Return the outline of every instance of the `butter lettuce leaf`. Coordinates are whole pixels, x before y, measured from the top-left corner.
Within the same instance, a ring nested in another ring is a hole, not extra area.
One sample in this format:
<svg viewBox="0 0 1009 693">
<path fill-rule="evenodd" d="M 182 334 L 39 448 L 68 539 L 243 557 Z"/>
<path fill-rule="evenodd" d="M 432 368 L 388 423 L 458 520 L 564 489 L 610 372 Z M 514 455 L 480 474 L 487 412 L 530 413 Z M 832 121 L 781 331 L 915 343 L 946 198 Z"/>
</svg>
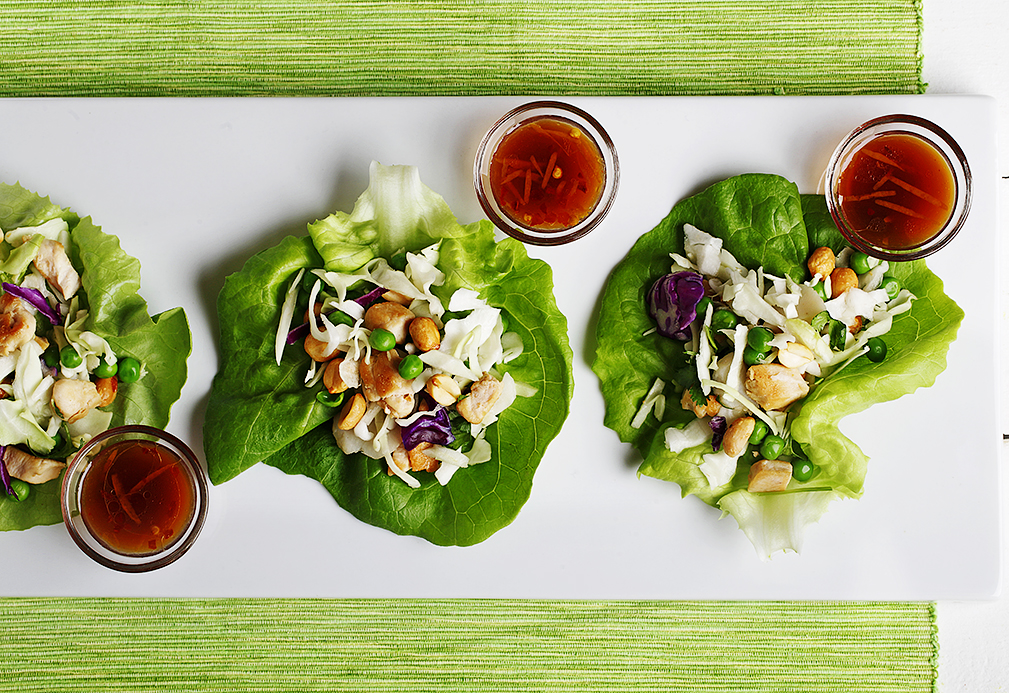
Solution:
<svg viewBox="0 0 1009 693">
<path fill-rule="evenodd" d="M 489 221 L 460 226 L 441 196 L 417 186 L 416 168 L 372 166 L 372 187 L 358 202 L 354 213 L 378 233 L 357 232 L 364 242 L 351 247 L 333 245 L 333 235 L 319 234 L 319 225 L 310 225 L 311 237 L 285 238 L 280 244 L 253 257 L 242 270 L 227 279 L 218 301 L 221 327 L 221 365 L 212 387 L 204 431 L 204 447 L 212 482 L 219 485 L 261 460 L 289 474 L 300 474 L 319 480 L 343 508 L 363 521 L 402 535 L 416 535 L 438 545 L 474 545 L 513 521 L 531 492 L 534 473 L 550 441 L 557 435 L 567 415 L 572 391 L 572 357 L 565 319 L 555 304 L 551 269 L 546 263 L 528 257 L 523 246 L 510 238 L 496 243 Z M 316 403 L 315 392 L 302 384 L 310 361 L 299 346 L 286 348 L 279 368 L 274 358 L 274 338 L 285 290 L 301 268 L 352 267 L 359 259 L 348 260 L 366 245 L 375 256 L 388 257 L 402 249 L 417 250 L 440 240 L 439 268 L 447 275 L 445 285 L 436 289 L 444 300 L 457 288 L 472 288 L 491 305 L 501 309 L 510 329 L 522 337 L 524 353 L 500 369 L 536 390 L 534 396 L 518 398 L 487 431 L 492 460 L 460 471 L 443 487 L 429 474 L 417 490 L 388 475 L 383 461 L 341 452 L 332 434 L 333 411 Z M 398 192 L 389 188 L 397 179 L 402 187 Z"/>
<path fill-rule="evenodd" d="M 846 244 L 831 219 L 821 195 L 800 195 L 796 186 L 782 177 L 765 174 L 743 174 L 715 184 L 696 195 L 679 202 L 655 229 L 643 235 L 611 273 L 603 292 L 597 332 L 597 350 L 592 368 L 598 377 L 606 404 L 605 424 L 642 454 L 639 473 L 679 484 L 684 496 L 692 495 L 733 515 L 763 557 L 780 549 L 798 550 L 799 528 L 817 520 L 832 499 L 860 497 L 869 461 L 855 443 L 840 433 L 837 426 L 843 418 L 879 402 L 892 400 L 931 385 L 945 368 L 947 352 L 963 317 L 963 311 L 943 292 L 942 283 L 922 261 L 891 263 L 891 271 L 917 298 L 909 312 L 896 316 L 886 339 L 889 356 L 879 364 L 861 358 L 820 383 L 802 402 L 791 422 L 791 437 L 821 470 L 812 480 L 769 502 L 746 492 L 748 464 L 741 461 L 731 482 L 712 489 L 699 468 L 709 443 L 672 454 L 664 444 L 664 431 L 671 426 L 683 427 L 694 417 L 672 402 L 661 421 L 651 417 L 638 429 L 629 424 L 655 377 L 674 382 L 690 364 L 682 343 L 659 336 L 647 312 L 645 296 L 653 281 L 670 270 L 669 252 L 683 252 L 683 224 L 688 223 L 724 240 L 724 247 L 745 266 L 805 280 L 808 252 L 824 244 L 838 251 Z"/>
<path fill-rule="evenodd" d="M 70 258 L 82 279 L 82 306 L 90 311 L 84 328 L 105 338 L 118 356 L 132 356 L 144 364 L 146 375 L 135 383 L 120 383 L 116 399 L 106 410 L 112 413 L 112 425 L 141 424 L 164 428 L 168 424 L 172 405 L 178 400 L 187 377 L 187 359 L 191 351 L 191 335 L 186 315 L 182 308 L 174 308 L 150 317 L 146 301 L 139 295 L 141 263 L 123 251 L 117 238 L 104 232 L 89 218 L 81 219 L 77 214 L 17 185 L 0 184 L 0 229 L 7 231 L 15 228 L 38 225 L 55 218 L 63 218 L 70 227 Z M 0 498 L 0 530 L 19 530 L 38 525 L 58 524 L 63 521 L 59 505 L 61 478 L 35 486 L 26 500 L 19 502 Z"/>
</svg>

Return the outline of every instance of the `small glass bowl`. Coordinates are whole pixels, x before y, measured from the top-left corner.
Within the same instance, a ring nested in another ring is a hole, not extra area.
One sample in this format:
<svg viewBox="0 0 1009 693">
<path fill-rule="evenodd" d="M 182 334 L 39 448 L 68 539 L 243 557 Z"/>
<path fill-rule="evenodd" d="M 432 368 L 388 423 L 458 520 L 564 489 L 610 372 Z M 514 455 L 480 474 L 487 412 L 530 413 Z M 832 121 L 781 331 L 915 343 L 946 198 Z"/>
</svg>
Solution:
<svg viewBox="0 0 1009 693">
<path fill-rule="evenodd" d="M 528 244 L 549 246 L 565 244 L 584 236 L 598 226 L 612 206 L 616 196 L 619 180 L 619 162 L 613 142 L 601 125 L 588 113 L 569 104 L 553 101 L 535 101 L 515 108 L 500 118 L 487 133 L 479 145 L 474 166 L 474 183 L 478 199 L 486 215 L 497 227 L 510 236 Z M 572 226 L 548 229 L 527 226 L 509 216 L 501 207 L 490 184 L 491 163 L 502 141 L 521 126 L 542 118 L 557 120 L 574 125 L 596 145 L 603 159 L 604 181 L 600 196 L 586 217 Z"/>
<path fill-rule="evenodd" d="M 965 154 L 953 138 L 935 123 L 914 115 L 896 114 L 875 118 L 859 126 L 846 136 L 833 152 L 825 173 L 825 194 L 828 208 L 838 228 L 853 247 L 875 258 L 892 261 L 916 260 L 931 255 L 948 244 L 962 228 L 969 212 L 972 196 L 972 178 Z M 847 220 L 842 208 L 839 192 L 839 183 L 843 172 L 861 148 L 878 137 L 898 134 L 916 137 L 932 147 L 945 160 L 953 179 L 953 207 L 944 225 L 930 237 L 911 247 L 901 248 L 885 247 L 862 236 Z"/>
<path fill-rule="evenodd" d="M 191 449 L 176 437 L 162 430 L 146 426 L 130 425 L 110 429 L 94 437 L 79 450 L 70 462 L 63 481 L 61 493 L 61 505 L 64 522 L 76 544 L 92 559 L 109 568 L 123 572 L 136 573 L 151 571 L 171 564 L 183 555 L 194 543 L 204 524 L 207 511 L 208 486 L 205 473 Z M 86 521 L 83 511 L 85 482 L 101 452 L 116 445 L 136 441 L 153 444 L 161 455 L 166 455 L 176 461 L 193 499 L 192 511 L 171 539 L 155 549 L 137 553 L 118 550 L 99 538 Z"/>
</svg>

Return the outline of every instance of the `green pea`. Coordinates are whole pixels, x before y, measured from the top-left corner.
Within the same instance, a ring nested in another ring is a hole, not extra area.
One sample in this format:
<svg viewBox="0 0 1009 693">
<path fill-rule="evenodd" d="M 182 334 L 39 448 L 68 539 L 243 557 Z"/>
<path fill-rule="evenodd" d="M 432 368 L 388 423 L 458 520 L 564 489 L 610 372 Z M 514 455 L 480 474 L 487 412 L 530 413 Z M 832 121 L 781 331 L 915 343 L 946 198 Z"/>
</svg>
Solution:
<svg viewBox="0 0 1009 693">
<path fill-rule="evenodd" d="M 70 345 L 66 345 L 60 352 L 60 363 L 67 368 L 75 368 L 81 365 L 83 359 L 79 353 Z"/>
<path fill-rule="evenodd" d="M 881 286 L 886 292 L 889 299 L 891 300 L 897 297 L 901 289 L 900 281 L 891 275 L 885 275 L 882 280 Z"/>
<path fill-rule="evenodd" d="M 355 321 L 349 314 L 337 309 L 335 309 L 326 316 L 335 324 L 341 324 L 351 326 L 355 325 Z"/>
<path fill-rule="evenodd" d="M 801 459 L 795 459 L 792 464 L 792 475 L 798 482 L 805 482 L 811 479 L 814 475 L 816 471 L 816 467 L 809 460 Z"/>
<path fill-rule="evenodd" d="M 56 368 L 60 363 L 60 349 L 53 343 L 46 348 L 43 354 L 43 359 L 46 365 L 50 368 Z"/>
<path fill-rule="evenodd" d="M 761 326 L 751 328 L 748 332 L 746 339 L 748 346 L 761 353 L 767 353 L 771 348 L 770 343 L 774 337 L 774 335 L 769 328 Z"/>
<path fill-rule="evenodd" d="M 766 362 L 770 355 L 770 351 L 760 351 L 748 345 L 743 349 L 743 355 L 744 363 L 748 366 L 758 365 Z"/>
<path fill-rule="evenodd" d="M 763 420 L 754 418 L 754 428 L 749 438 L 748 442 L 753 445 L 759 445 L 766 437 L 769 431 L 769 427 Z"/>
<path fill-rule="evenodd" d="M 885 359 L 887 351 L 887 346 L 883 339 L 876 337 L 872 337 L 867 341 L 866 346 L 868 347 L 867 358 L 874 363 L 879 363 Z"/>
<path fill-rule="evenodd" d="M 394 269 L 401 271 L 405 270 L 407 263 L 407 256 L 406 251 L 401 251 L 394 254 L 389 260 L 389 265 Z"/>
<path fill-rule="evenodd" d="M 125 357 L 118 360 L 118 369 L 117 374 L 119 381 L 127 384 L 136 382 L 140 378 L 141 370 L 141 364 L 137 359 L 130 357 Z"/>
<path fill-rule="evenodd" d="M 9 497 L 16 501 L 23 501 L 30 494 L 31 488 L 30 484 L 27 483 L 20 479 L 11 478 L 10 485 L 13 494 Z"/>
<path fill-rule="evenodd" d="M 855 251 L 851 256 L 849 260 L 849 266 L 855 273 L 860 275 L 869 272 L 871 268 L 870 265 L 869 257 L 866 253 L 859 251 Z"/>
<path fill-rule="evenodd" d="M 731 311 L 727 309 L 720 309 L 713 312 L 711 323 L 711 328 L 716 331 L 735 328 L 740 319 Z"/>
<path fill-rule="evenodd" d="M 424 363 L 416 354 L 410 354 L 403 358 L 399 365 L 398 371 L 401 377 L 407 380 L 413 379 L 419 376 L 424 370 Z"/>
<path fill-rule="evenodd" d="M 372 331 L 369 340 L 371 347 L 379 351 L 391 351 L 396 345 L 396 338 L 390 331 L 380 328 Z"/>
<path fill-rule="evenodd" d="M 316 396 L 317 401 L 322 404 L 329 407 L 336 407 L 342 404 L 344 397 L 344 392 L 336 393 L 331 393 L 327 390 L 323 389 L 318 392 Z"/>
<path fill-rule="evenodd" d="M 771 434 L 766 436 L 760 446 L 760 455 L 767 460 L 777 460 L 784 450 L 785 443 L 783 439 L 776 435 Z"/>
<path fill-rule="evenodd" d="M 107 363 L 104 357 L 100 357 L 98 366 L 94 369 L 94 375 L 100 378 L 110 378 L 116 376 L 118 369 L 118 363 L 112 364 Z"/>
<path fill-rule="evenodd" d="M 701 298 L 696 307 L 696 314 L 698 319 L 703 321 L 705 315 L 708 307 L 712 304 L 711 298 L 706 296 Z"/>
</svg>

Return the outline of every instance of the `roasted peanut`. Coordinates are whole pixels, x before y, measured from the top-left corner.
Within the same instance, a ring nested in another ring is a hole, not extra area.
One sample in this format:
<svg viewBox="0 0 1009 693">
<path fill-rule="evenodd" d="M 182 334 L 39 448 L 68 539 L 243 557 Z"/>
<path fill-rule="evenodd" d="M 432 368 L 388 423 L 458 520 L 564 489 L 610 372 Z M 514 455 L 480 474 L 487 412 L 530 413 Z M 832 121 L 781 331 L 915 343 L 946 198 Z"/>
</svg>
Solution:
<svg viewBox="0 0 1009 693">
<path fill-rule="evenodd" d="M 812 276 L 819 276 L 825 279 L 835 270 L 836 259 L 832 250 L 828 247 L 818 247 L 810 256 L 807 262 L 807 266 Z"/>
<path fill-rule="evenodd" d="M 752 417 L 747 416 L 736 419 L 729 427 L 723 438 L 722 444 L 722 448 L 725 454 L 731 457 L 739 457 L 747 448 L 749 439 L 753 432 L 755 427 L 755 421 Z"/>
<path fill-rule="evenodd" d="M 775 460 L 759 460 L 750 467 L 747 491 L 752 492 L 776 492 L 785 490 L 792 475 L 792 466 L 790 462 Z"/>
<path fill-rule="evenodd" d="M 355 393 L 353 397 L 347 402 L 346 402 L 341 410 L 337 425 L 340 430 L 352 430 L 362 419 L 367 409 L 367 403 L 363 395 L 359 393 Z"/>
<path fill-rule="evenodd" d="M 402 344 L 406 341 L 409 323 L 415 318 L 415 314 L 404 306 L 394 302 L 385 301 L 373 304 L 364 314 L 364 327 L 370 330 L 384 329 L 390 332 L 395 336 L 397 344 Z"/>
<path fill-rule="evenodd" d="M 457 382 L 450 376 L 443 374 L 436 374 L 429 379 L 425 386 L 427 393 L 439 404 L 446 406 L 452 405 L 461 395 L 461 389 Z"/>
<path fill-rule="evenodd" d="M 412 299 L 404 294 L 391 290 L 382 294 L 382 298 L 387 301 L 399 304 L 407 307 L 412 303 Z"/>
<path fill-rule="evenodd" d="M 97 406 L 102 407 L 109 405 L 115 400 L 117 394 L 118 384 L 118 379 L 114 377 L 96 379 L 95 384 L 100 400 Z"/>
<path fill-rule="evenodd" d="M 344 381 L 340 371 L 341 366 L 345 360 L 341 358 L 336 358 L 329 361 L 326 366 L 323 376 L 323 383 L 325 388 L 332 394 L 337 394 L 347 390 L 348 386 Z"/>
<path fill-rule="evenodd" d="M 849 327 L 849 332 L 854 335 L 858 333 L 862 328 L 863 324 L 863 320 L 862 316 L 856 315 L 852 323 Z"/>
<path fill-rule="evenodd" d="M 305 337 L 304 348 L 307 354 L 316 362 L 324 362 L 333 358 L 339 353 L 335 348 L 331 348 L 330 344 L 319 339 L 310 334 Z"/>
<path fill-rule="evenodd" d="M 793 368 L 801 370 L 815 358 L 813 352 L 807 347 L 796 342 L 790 342 L 784 350 L 779 349 L 777 353 L 777 358 L 780 364 L 789 368 Z"/>
<path fill-rule="evenodd" d="M 844 267 L 837 268 L 830 274 L 831 288 L 831 298 L 837 298 L 850 289 L 858 286 L 858 279 L 856 274 L 851 268 Z"/>
<path fill-rule="evenodd" d="M 437 325 L 432 318 L 425 317 L 417 317 L 410 322 L 409 329 L 410 336 L 415 346 L 422 352 L 437 350 L 440 346 L 440 334 Z"/>
<path fill-rule="evenodd" d="M 717 397 L 713 394 L 707 395 L 705 406 L 700 406 L 695 403 L 689 389 L 686 389 L 681 398 L 681 407 L 685 410 L 691 411 L 699 418 L 705 416 L 716 416 L 721 407 Z"/>
<path fill-rule="evenodd" d="M 440 465 L 439 461 L 423 452 L 432 447 L 432 444 L 427 442 L 421 442 L 412 449 L 407 451 L 407 455 L 409 462 L 410 471 L 422 471 L 433 472 L 437 470 Z"/>
</svg>

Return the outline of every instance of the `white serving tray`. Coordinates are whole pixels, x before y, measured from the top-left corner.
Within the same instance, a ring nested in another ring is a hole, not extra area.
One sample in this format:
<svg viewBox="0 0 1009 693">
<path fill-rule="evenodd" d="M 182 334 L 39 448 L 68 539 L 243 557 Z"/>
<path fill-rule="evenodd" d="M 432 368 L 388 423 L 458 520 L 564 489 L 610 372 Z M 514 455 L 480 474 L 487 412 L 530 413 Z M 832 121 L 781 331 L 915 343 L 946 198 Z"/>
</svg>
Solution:
<svg viewBox="0 0 1009 693">
<path fill-rule="evenodd" d="M 443 548 L 367 526 L 340 509 L 320 484 L 260 464 L 212 491 L 208 524 L 192 551 L 174 565 L 147 575 L 122 575 L 98 566 L 79 552 L 61 525 L 0 534 L 4 567 L 0 593 L 4 595 L 752 599 L 956 599 L 993 597 L 1000 585 L 998 262 L 995 105 L 986 97 L 581 98 L 567 100 L 591 112 L 611 134 L 620 156 L 621 180 L 617 202 L 602 227 L 568 247 L 529 249 L 553 265 L 559 307 L 568 317 L 575 358 L 575 392 L 570 418 L 540 465 L 529 501 L 514 523 L 474 548 Z M 928 262 L 967 314 L 936 386 L 843 420 L 841 428 L 872 458 L 862 500 L 837 502 L 808 534 L 802 555 L 782 554 L 763 564 L 734 522 L 668 483 L 636 476 L 637 456 L 602 425 L 603 403 L 590 364 L 596 304 L 608 272 L 639 236 L 656 225 L 676 201 L 730 175 L 753 171 L 779 173 L 813 193 L 834 145 L 853 127 L 873 116 L 899 112 L 918 114 L 946 127 L 966 151 L 975 181 L 971 218 L 955 242 Z M 472 158 L 483 131 L 523 98 L 424 99 L 0 100 L 0 180 L 23 185 L 92 218 L 143 263 L 143 292 L 154 313 L 181 304 L 188 313 L 195 340 L 188 381 L 169 428 L 201 452 L 203 411 L 216 365 L 216 297 L 226 275 L 239 269 L 248 257 L 336 209 L 349 210 L 367 184 L 369 162 L 418 165 L 424 182 L 443 195 L 463 223 L 481 217 L 472 186 Z"/>
</svg>

